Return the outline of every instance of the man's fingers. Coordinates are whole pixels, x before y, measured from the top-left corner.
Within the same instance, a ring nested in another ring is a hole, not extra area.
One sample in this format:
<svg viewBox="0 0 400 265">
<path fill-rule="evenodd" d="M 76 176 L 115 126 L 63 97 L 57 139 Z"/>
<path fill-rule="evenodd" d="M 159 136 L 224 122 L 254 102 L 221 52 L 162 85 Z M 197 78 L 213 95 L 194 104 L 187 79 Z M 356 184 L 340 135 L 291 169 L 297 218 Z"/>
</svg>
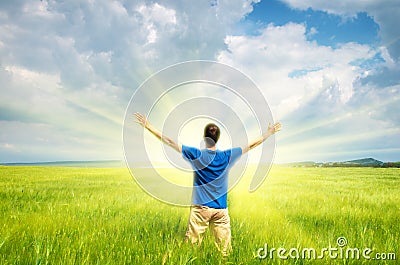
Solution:
<svg viewBox="0 0 400 265">
<path fill-rule="evenodd" d="M 135 118 L 136 116 L 137 121 L 134 121 L 144 127 L 146 127 L 148 123 L 146 118 L 147 117 L 138 112 L 137 112 L 135 113 L 134 114 Z"/>
<path fill-rule="evenodd" d="M 138 118 L 143 118 L 144 116 L 142 114 L 138 113 L 134 113 L 134 114 L 136 117 L 136 118 L 140 119 Z"/>
<path fill-rule="evenodd" d="M 145 116 L 144 116 L 141 114 L 137 112 L 133 114 L 135 115 L 135 116 L 138 120 L 142 120 L 142 121 L 146 120 Z"/>
<path fill-rule="evenodd" d="M 136 116 L 137 121 L 134 121 L 137 123 L 141 125 L 143 125 L 145 121 L 144 116 L 137 112 L 135 113 L 134 114 L 135 118 Z"/>
<path fill-rule="evenodd" d="M 274 133 L 278 132 L 278 130 L 279 132 L 281 128 L 281 124 L 279 123 L 280 122 L 276 123 L 272 125 L 271 124 L 270 122 L 269 125 L 268 127 L 269 129 L 270 130 Z"/>
</svg>

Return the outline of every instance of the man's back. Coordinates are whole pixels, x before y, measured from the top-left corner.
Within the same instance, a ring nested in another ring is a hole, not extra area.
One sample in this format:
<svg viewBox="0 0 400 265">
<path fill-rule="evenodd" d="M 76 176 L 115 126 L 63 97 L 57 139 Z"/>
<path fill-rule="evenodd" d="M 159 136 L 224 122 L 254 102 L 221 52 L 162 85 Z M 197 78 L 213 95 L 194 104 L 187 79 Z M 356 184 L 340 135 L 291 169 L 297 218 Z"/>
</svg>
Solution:
<svg viewBox="0 0 400 265">
<path fill-rule="evenodd" d="M 184 158 L 190 162 L 194 170 L 193 194 L 192 203 L 195 205 L 201 205 L 219 209 L 223 209 L 227 208 L 227 198 L 228 176 L 229 169 L 240 156 L 241 156 L 242 152 L 241 148 L 234 148 L 223 151 L 206 149 L 200 150 L 196 148 L 182 145 L 182 154 Z"/>
</svg>

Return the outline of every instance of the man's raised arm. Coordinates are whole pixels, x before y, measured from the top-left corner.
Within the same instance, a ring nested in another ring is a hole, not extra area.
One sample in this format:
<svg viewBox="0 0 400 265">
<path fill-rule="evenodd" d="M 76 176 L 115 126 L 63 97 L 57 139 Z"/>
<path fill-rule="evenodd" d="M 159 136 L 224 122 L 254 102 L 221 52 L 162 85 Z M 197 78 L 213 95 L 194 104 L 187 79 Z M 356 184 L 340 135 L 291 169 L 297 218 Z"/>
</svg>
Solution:
<svg viewBox="0 0 400 265">
<path fill-rule="evenodd" d="M 269 124 L 267 132 L 262 135 L 249 144 L 249 145 L 242 148 L 242 154 L 243 154 L 254 148 L 262 143 L 269 137 L 280 130 L 281 129 L 281 125 L 280 123 L 276 123 L 272 126 L 273 125 Z"/>
<path fill-rule="evenodd" d="M 178 144 L 170 138 L 164 135 L 159 131 L 152 125 L 149 122 L 145 116 L 139 113 L 136 113 L 134 114 L 137 120 L 137 122 L 149 131 L 160 140 L 167 145 L 172 147 L 175 150 L 181 153 L 182 151 L 182 145 Z"/>
</svg>

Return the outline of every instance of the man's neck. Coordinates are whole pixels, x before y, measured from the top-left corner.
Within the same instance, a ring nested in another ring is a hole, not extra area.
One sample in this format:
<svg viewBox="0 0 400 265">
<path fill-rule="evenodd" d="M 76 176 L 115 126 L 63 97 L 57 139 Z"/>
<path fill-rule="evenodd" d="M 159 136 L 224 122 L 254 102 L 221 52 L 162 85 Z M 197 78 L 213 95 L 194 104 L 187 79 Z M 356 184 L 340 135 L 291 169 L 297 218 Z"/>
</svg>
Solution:
<svg viewBox="0 0 400 265">
<path fill-rule="evenodd" d="M 208 146 L 207 145 L 206 149 L 215 151 L 217 149 L 215 144 L 214 146 L 210 146 L 212 147 Z"/>
</svg>

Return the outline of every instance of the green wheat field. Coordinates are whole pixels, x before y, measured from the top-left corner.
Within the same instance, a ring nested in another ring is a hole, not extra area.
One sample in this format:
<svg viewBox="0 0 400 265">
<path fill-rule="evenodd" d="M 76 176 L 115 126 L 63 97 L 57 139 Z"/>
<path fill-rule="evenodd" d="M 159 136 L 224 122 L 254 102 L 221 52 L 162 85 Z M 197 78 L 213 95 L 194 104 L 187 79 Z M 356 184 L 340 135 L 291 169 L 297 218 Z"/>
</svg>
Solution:
<svg viewBox="0 0 400 265">
<path fill-rule="evenodd" d="M 0 174 L 0 264 L 399 264 L 400 254 L 400 173 L 399 169 L 369 168 L 294 168 L 274 166 L 260 189 L 253 193 L 247 191 L 250 178 L 246 174 L 241 181 L 229 194 L 229 209 L 231 217 L 233 253 L 227 258 L 223 258 L 213 244 L 213 238 L 209 232 L 200 248 L 183 242 L 189 212 L 188 208 L 168 205 L 152 198 L 137 185 L 126 168 L 94 168 L 1 166 Z M 286 260 L 279 258 L 276 253 L 261 260 L 256 252 L 267 244 L 269 248 L 299 248 L 314 248 L 318 251 L 324 248 L 337 247 L 337 237 L 346 237 L 348 248 L 371 249 L 370 257 L 374 258 L 377 252 L 396 260 L 377 260 L 361 258 L 329 258 L 328 254 L 321 258 L 300 258 L 290 257 Z M 190 178 L 185 172 L 181 177 Z"/>
</svg>

